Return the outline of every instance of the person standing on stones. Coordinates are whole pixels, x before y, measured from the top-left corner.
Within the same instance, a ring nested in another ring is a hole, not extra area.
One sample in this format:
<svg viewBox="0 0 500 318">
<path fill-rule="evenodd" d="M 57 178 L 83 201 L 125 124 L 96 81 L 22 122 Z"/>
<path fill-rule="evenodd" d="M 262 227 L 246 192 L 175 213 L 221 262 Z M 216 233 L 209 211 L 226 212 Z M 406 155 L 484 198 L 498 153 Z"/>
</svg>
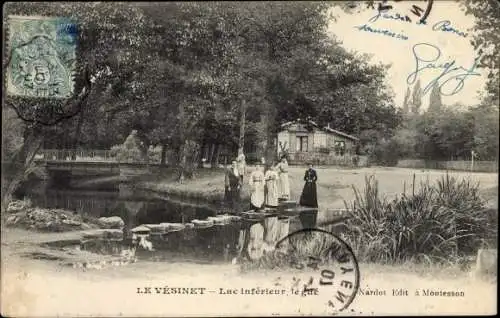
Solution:
<svg viewBox="0 0 500 318">
<path fill-rule="evenodd" d="M 251 192 L 251 209 L 256 210 L 261 209 L 264 202 L 264 198 L 265 182 L 264 174 L 262 171 L 262 167 L 260 163 L 257 163 L 255 170 L 251 174 L 249 179 L 249 183 Z"/>
<path fill-rule="evenodd" d="M 287 156 L 282 156 L 281 160 L 278 164 L 277 167 L 279 178 L 279 198 L 285 200 L 289 200 L 290 198 L 290 191 L 288 173 L 288 163 L 286 157 Z"/>
<path fill-rule="evenodd" d="M 278 175 L 276 171 L 276 167 L 269 164 L 266 166 L 266 170 L 265 177 L 266 187 L 265 206 L 271 208 L 276 208 L 278 205 Z"/>
<path fill-rule="evenodd" d="M 240 183 L 243 184 L 244 174 L 245 176 L 246 165 L 245 156 L 242 152 L 238 155 L 237 159 L 238 171 L 240 179 Z"/>
<path fill-rule="evenodd" d="M 225 200 L 229 207 L 234 210 L 238 207 L 240 192 L 241 185 L 236 161 L 233 161 L 231 166 L 226 170 L 225 179 Z"/>
<path fill-rule="evenodd" d="M 312 163 L 310 163 L 308 168 L 305 173 L 304 178 L 305 183 L 300 199 L 299 203 L 301 206 L 317 208 L 318 207 L 317 198 L 317 189 L 316 184 L 317 178 L 317 174 L 313 167 Z"/>
</svg>

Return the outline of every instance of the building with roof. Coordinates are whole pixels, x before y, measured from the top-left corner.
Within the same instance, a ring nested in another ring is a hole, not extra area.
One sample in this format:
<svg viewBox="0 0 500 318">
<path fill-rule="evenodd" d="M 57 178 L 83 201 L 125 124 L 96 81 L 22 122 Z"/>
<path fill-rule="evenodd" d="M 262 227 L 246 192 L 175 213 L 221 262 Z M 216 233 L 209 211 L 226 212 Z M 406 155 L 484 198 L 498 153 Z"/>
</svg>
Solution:
<svg viewBox="0 0 500 318">
<path fill-rule="evenodd" d="M 329 126 L 321 127 L 312 120 L 296 121 L 283 123 L 277 137 L 277 147 L 278 157 L 286 152 L 290 164 L 305 164 L 310 162 L 314 164 L 327 165 L 357 165 L 356 146 L 359 139 L 356 137 L 334 129 Z"/>
</svg>

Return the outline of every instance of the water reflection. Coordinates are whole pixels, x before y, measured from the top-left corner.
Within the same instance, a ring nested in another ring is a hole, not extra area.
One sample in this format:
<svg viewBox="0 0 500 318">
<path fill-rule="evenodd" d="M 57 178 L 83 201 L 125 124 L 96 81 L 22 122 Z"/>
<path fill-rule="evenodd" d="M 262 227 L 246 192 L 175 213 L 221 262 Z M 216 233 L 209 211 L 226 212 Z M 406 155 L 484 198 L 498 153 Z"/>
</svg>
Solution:
<svg viewBox="0 0 500 318">
<path fill-rule="evenodd" d="M 30 191 L 26 191 L 22 194 L 31 199 L 33 206 L 71 210 L 82 215 L 96 218 L 101 217 L 118 216 L 122 218 L 125 224 L 123 241 L 94 239 L 78 242 L 66 242 L 50 244 L 52 248 L 82 250 L 100 254 L 119 256 L 126 252 L 132 250 L 137 260 L 162 261 L 174 262 L 178 261 L 209 262 L 229 262 L 236 254 L 240 225 L 236 223 L 222 226 L 218 225 L 203 229 L 199 228 L 188 228 L 177 232 L 161 233 L 148 235 L 148 240 L 153 244 L 153 251 L 147 251 L 132 239 L 131 229 L 142 224 L 177 223 L 187 223 L 195 219 L 203 220 L 210 216 L 216 216 L 216 211 L 206 206 L 189 204 L 180 202 L 163 200 L 149 193 L 137 191 L 130 187 L 120 186 L 118 190 L 66 189 L 46 188 L 42 190 L 32 187 Z"/>
<path fill-rule="evenodd" d="M 96 218 L 101 217 L 119 216 L 124 220 L 126 232 L 139 224 L 157 224 L 165 222 L 176 223 L 187 223 L 194 219 L 204 219 L 210 216 L 214 216 L 217 212 L 208 206 L 190 204 L 173 201 L 167 201 L 147 192 L 135 190 L 130 187 L 120 186 L 119 190 L 114 191 L 104 190 L 74 189 L 65 189 L 47 188 L 41 191 L 33 188 L 29 191 L 25 190 L 21 195 L 30 198 L 34 206 L 46 208 L 63 209 L 74 211 L 82 215 Z"/>
</svg>

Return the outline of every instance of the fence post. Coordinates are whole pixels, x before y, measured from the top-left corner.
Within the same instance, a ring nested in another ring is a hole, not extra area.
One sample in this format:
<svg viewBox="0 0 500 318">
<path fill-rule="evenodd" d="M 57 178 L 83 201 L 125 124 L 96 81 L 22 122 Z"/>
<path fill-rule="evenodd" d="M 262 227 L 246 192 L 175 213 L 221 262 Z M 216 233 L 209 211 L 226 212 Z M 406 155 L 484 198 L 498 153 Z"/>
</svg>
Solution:
<svg viewBox="0 0 500 318">
<path fill-rule="evenodd" d="M 471 154 L 471 172 L 473 171 L 474 167 L 474 159 L 475 153 L 472 149 Z"/>
</svg>

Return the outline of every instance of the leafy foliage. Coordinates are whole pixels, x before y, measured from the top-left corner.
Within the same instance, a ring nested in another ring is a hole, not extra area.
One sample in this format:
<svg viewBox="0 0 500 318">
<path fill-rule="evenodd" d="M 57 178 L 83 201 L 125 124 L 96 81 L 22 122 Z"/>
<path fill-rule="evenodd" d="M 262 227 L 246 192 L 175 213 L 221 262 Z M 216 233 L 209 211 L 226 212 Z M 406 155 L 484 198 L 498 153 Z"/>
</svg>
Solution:
<svg viewBox="0 0 500 318">
<path fill-rule="evenodd" d="M 357 256 L 360 260 L 377 262 L 390 263 L 410 261 L 442 261 L 452 255 L 456 257 L 464 256 L 474 252 L 481 245 L 491 241 L 496 234 L 495 225 L 485 212 L 485 204 L 478 194 L 478 186 L 465 179 L 459 180 L 446 175 L 434 185 L 423 183 L 418 190 L 413 189 L 411 194 L 404 193 L 392 200 L 380 197 L 377 181 L 373 177 L 366 178 L 365 188 L 363 192 L 353 187 L 355 199 L 351 205 L 346 204 L 350 217 L 346 222 L 348 229 L 347 240 L 357 252 Z"/>
<path fill-rule="evenodd" d="M 388 65 L 369 65 L 367 56 L 348 52 L 327 36 L 326 29 L 329 17 L 326 13 L 330 3 L 250 3 L 246 4 L 216 3 L 200 4 L 196 3 L 134 4 L 127 5 L 87 4 L 81 6 L 81 12 L 72 14 L 65 4 L 60 14 L 67 14 L 82 22 L 81 41 L 85 47 L 81 57 L 81 61 L 91 61 L 89 70 L 95 81 L 92 85 L 92 93 L 84 104 L 83 113 L 58 124 L 44 141 L 47 146 L 71 148 L 80 146 L 90 148 L 107 148 L 124 139 L 133 128 L 147 145 L 168 147 L 180 154 L 178 161 L 186 161 L 183 147 L 192 142 L 202 145 L 220 144 L 233 151 L 239 142 L 242 111 L 246 111 L 246 129 L 243 133 L 251 151 L 261 152 L 267 147 L 275 153 L 272 141 L 281 122 L 309 116 L 321 125 L 329 123 L 337 129 L 358 135 L 365 130 L 383 131 L 381 135 L 389 135 L 399 122 L 392 100 L 392 94 L 385 85 L 385 75 Z M 97 61 L 91 58 L 91 48 L 98 47 L 108 36 L 115 37 L 107 42 Z M 44 5 L 38 8 L 40 12 L 53 12 L 57 6 Z M 135 21 L 137 28 L 130 30 L 130 21 Z M 186 167 L 192 164 L 188 160 L 181 164 Z M 86 30 L 99 29 L 95 35 Z"/>
<path fill-rule="evenodd" d="M 498 26 L 500 22 L 500 5 L 498 1 L 492 0 L 478 1 L 466 0 L 460 3 L 466 14 L 476 16 L 473 37 L 471 43 L 481 57 L 478 67 L 487 68 L 489 72 L 487 86 L 487 94 L 484 96 L 487 103 L 498 106 L 499 100 L 499 95 L 500 79 L 498 53 L 500 50 L 500 36 L 498 32 Z"/>
<path fill-rule="evenodd" d="M 441 110 L 442 104 L 440 89 L 437 85 L 434 85 L 431 91 L 430 95 L 429 106 L 428 111 L 432 111 L 432 112 Z"/>
<path fill-rule="evenodd" d="M 402 110 L 403 108 L 403 113 L 406 114 L 409 112 L 410 95 L 411 91 L 409 87 L 407 87 L 407 91 L 406 91 L 403 103 Z"/>
<path fill-rule="evenodd" d="M 499 132 L 498 109 L 494 107 L 480 106 L 463 111 L 458 110 L 454 107 L 443 107 L 438 111 L 429 111 L 423 114 L 410 114 L 395 131 L 394 136 L 390 138 L 394 143 L 392 148 L 385 150 L 400 158 L 413 158 L 433 160 L 470 160 L 472 151 L 476 152 L 476 160 L 498 160 Z"/>
<path fill-rule="evenodd" d="M 415 114 L 418 114 L 422 105 L 422 91 L 421 87 L 420 78 L 415 84 L 413 88 L 412 97 L 410 105 L 411 112 Z"/>
<path fill-rule="evenodd" d="M 115 157 L 119 162 L 146 162 L 146 157 L 144 153 L 144 148 L 141 144 L 140 140 L 137 136 L 137 131 L 133 130 L 129 136 L 126 139 L 123 144 L 114 146 L 111 149 L 111 156 Z"/>
<path fill-rule="evenodd" d="M 23 124 L 22 120 L 20 120 L 12 109 L 2 108 L 2 162 L 8 162 L 21 147 L 24 141 L 23 134 Z"/>
</svg>

